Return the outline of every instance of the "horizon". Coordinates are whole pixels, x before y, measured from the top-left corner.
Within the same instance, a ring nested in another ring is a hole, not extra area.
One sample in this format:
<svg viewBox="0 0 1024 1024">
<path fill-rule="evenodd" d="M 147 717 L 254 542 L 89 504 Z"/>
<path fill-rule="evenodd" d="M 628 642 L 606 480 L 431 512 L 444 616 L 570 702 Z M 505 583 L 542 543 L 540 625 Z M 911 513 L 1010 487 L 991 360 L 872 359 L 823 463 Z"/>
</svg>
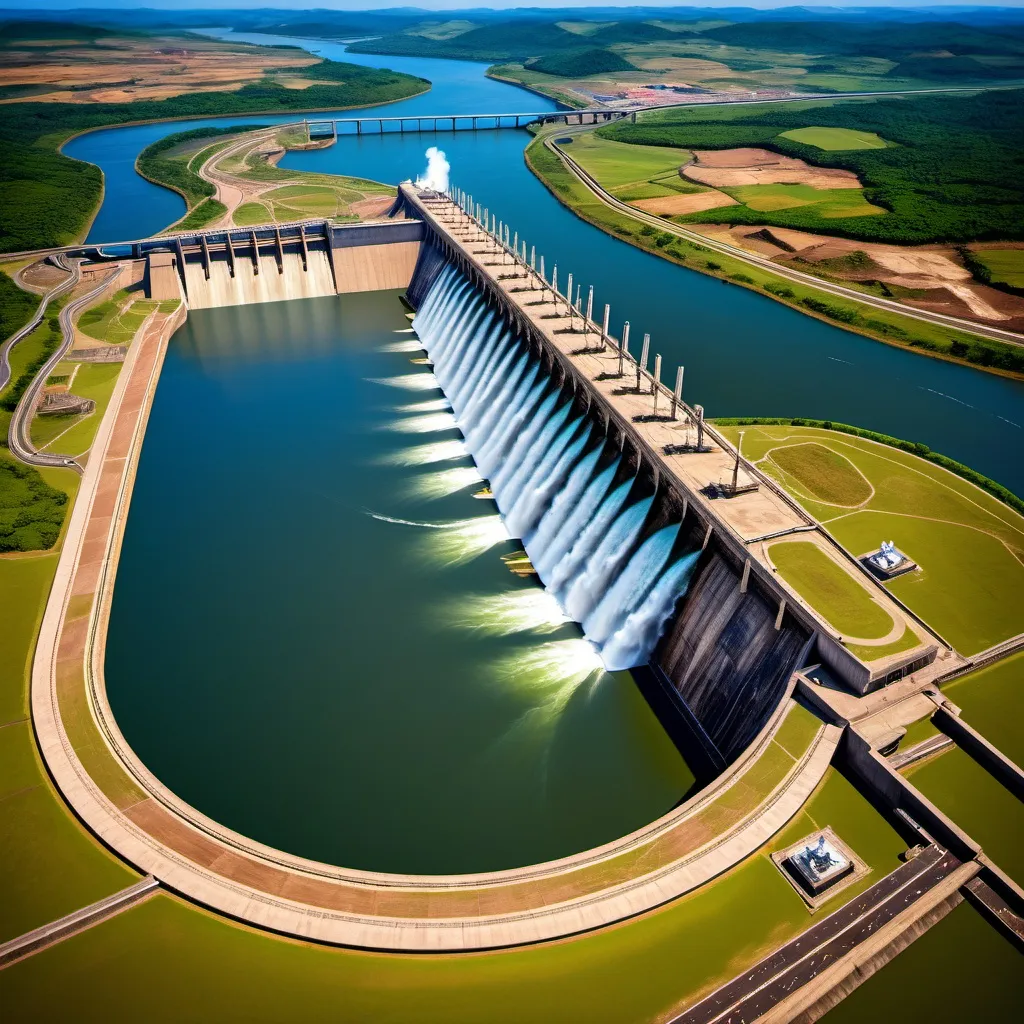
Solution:
<svg viewBox="0 0 1024 1024">
<path fill-rule="evenodd" d="M 945 10 L 967 12 L 980 9 L 1018 10 L 1024 8 L 1024 0 L 977 0 L 969 4 L 955 2 L 895 3 L 890 0 L 863 0 L 859 3 L 839 4 L 816 0 L 794 3 L 783 0 L 748 0 L 740 4 L 731 0 L 705 0 L 701 4 L 683 5 L 671 0 L 649 0 L 642 4 L 597 4 L 582 0 L 537 0 L 531 4 L 513 0 L 484 4 L 475 3 L 470 0 L 423 0 L 410 4 L 359 2 L 355 0 L 324 0 L 308 3 L 303 0 L 273 0 L 252 4 L 244 0 L 222 0 L 210 5 L 183 6 L 173 0 L 150 0 L 144 3 L 133 3 L 128 0 L 108 0 L 96 3 L 83 3 L 70 0 L 36 0 L 29 6 L 0 6 L 1 10 L 31 13 L 42 11 L 146 10 L 190 12 L 224 10 L 272 10 L 350 12 L 420 11 L 433 12 L 459 11 L 468 12 L 497 11 L 554 11 L 574 8 L 582 10 L 621 11 L 648 8 L 683 11 L 722 10 L 785 10 L 817 12 L 835 11 L 840 12 L 879 10 L 932 11 Z"/>
</svg>

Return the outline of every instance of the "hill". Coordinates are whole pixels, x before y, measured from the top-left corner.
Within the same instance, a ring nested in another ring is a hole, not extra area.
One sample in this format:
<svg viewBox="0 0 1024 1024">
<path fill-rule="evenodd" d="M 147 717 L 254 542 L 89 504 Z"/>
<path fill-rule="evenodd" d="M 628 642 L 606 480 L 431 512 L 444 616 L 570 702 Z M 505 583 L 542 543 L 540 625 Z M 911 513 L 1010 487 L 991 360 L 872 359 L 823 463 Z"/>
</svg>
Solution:
<svg viewBox="0 0 1024 1024">
<path fill-rule="evenodd" d="M 635 66 L 615 52 L 599 48 L 582 49 L 547 55 L 528 62 L 526 66 L 531 70 L 566 78 L 576 78 L 610 72 L 633 71 L 638 70 Z"/>
</svg>

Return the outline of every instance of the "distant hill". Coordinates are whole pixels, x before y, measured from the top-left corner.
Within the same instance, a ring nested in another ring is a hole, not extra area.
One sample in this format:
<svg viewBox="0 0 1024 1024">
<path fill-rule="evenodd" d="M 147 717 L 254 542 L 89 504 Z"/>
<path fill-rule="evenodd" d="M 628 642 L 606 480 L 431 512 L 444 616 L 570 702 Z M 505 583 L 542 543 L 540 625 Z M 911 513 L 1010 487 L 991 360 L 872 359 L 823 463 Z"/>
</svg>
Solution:
<svg viewBox="0 0 1024 1024">
<path fill-rule="evenodd" d="M 635 66 L 615 52 L 599 48 L 588 48 L 568 51 L 549 55 L 530 61 L 526 66 L 531 70 L 566 78 L 575 78 L 604 73 L 638 70 Z"/>
</svg>

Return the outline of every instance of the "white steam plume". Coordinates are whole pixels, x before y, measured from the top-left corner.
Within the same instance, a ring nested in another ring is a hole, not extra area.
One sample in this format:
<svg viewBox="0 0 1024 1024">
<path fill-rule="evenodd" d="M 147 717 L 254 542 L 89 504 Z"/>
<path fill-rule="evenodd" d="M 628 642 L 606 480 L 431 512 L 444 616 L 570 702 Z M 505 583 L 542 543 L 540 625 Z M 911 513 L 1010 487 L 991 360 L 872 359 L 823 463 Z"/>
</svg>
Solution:
<svg viewBox="0 0 1024 1024">
<path fill-rule="evenodd" d="M 443 192 L 447 190 L 449 182 L 450 165 L 444 152 L 433 145 L 426 150 L 427 166 L 425 174 L 416 178 L 416 186 L 423 188 L 428 188 L 436 191 Z"/>
</svg>

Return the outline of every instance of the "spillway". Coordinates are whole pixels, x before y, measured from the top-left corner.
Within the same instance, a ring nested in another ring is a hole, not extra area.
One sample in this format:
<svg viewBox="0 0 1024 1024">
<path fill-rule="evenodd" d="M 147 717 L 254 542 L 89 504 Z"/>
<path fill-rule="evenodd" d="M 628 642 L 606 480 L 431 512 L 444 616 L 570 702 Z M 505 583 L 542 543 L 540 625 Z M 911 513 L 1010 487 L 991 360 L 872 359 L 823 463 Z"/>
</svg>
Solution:
<svg viewBox="0 0 1024 1024">
<path fill-rule="evenodd" d="M 335 294 L 336 290 L 328 255 L 325 250 L 310 247 L 305 258 L 299 253 L 286 252 L 278 256 L 261 252 L 257 258 L 236 259 L 232 264 L 223 259 L 186 259 L 184 266 L 185 288 L 191 308 L 207 308 L 319 297 Z"/>
<path fill-rule="evenodd" d="M 609 670 L 627 669 L 648 661 L 679 598 L 685 593 L 699 557 L 682 531 L 682 520 L 656 524 L 654 491 L 611 445 L 573 396 L 564 392 L 541 366 L 540 359 L 454 265 L 433 264 L 428 272 L 433 280 L 423 289 L 414 325 L 482 476 L 488 480 L 509 532 L 520 540 L 546 588 L 573 619 L 577 620 Z"/>
</svg>

